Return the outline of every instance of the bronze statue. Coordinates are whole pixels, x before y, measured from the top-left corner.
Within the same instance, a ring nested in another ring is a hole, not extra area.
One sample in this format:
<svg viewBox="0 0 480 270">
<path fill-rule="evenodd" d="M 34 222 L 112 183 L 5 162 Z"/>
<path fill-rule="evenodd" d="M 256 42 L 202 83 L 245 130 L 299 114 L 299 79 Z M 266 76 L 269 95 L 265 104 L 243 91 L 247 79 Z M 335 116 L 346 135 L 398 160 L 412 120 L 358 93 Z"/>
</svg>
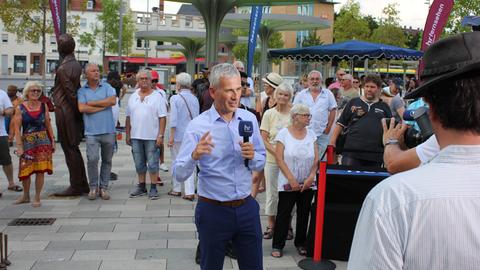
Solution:
<svg viewBox="0 0 480 270">
<path fill-rule="evenodd" d="M 75 43 L 74 39 L 68 34 L 63 34 L 59 37 L 58 44 L 58 51 L 62 60 L 56 71 L 55 82 L 52 95 L 55 106 L 55 114 L 58 133 L 58 137 L 64 153 L 70 176 L 70 185 L 65 191 L 53 194 L 56 196 L 70 196 L 81 195 L 89 192 L 89 187 L 86 175 L 84 163 L 79 147 L 80 142 L 82 138 L 83 127 L 82 114 L 78 111 L 77 96 L 77 91 L 80 87 L 80 78 L 82 71 L 82 67 L 76 59 L 74 55 Z"/>
</svg>

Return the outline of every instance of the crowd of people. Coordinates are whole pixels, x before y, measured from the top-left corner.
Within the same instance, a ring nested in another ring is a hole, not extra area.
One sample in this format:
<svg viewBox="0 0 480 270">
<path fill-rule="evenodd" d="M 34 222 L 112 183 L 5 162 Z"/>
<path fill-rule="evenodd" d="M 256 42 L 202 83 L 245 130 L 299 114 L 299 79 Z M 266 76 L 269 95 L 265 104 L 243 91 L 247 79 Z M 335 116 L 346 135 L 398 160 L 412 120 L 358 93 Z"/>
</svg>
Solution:
<svg viewBox="0 0 480 270">
<path fill-rule="evenodd" d="M 176 74 L 176 94 L 168 99 L 163 89 L 158 88 L 158 74 L 153 70 L 140 70 L 136 76 L 137 85 L 124 105 L 126 113 L 126 144 L 131 147 L 138 183 L 129 194 L 131 198 L 146 196 L 152 200 L 158 199 L 159 172 L 166 145 L 170 151 L 172 159 L 172 188 L 167 194 L 191 201 L 198 199 L 195 214 L 195 222 L 199 236 L 199 262 L 202 269 L 222 269 L 224 256 L 228 247 L 232 246 L 241 269 L 262 269 L 262 239 L 272 239 L 271 257 L 282 258 L 286 241 L 292 239 L 299 255 L 307 255 L 307 236 L 318 165 L 329 145 L 336 149 L 338 163 L 346 166 L 387 168 L 392 174 L 415 168 L 427 162 L 431 163 L 408 173 L 396 175 L 378 185 L 367 197 L 358 221 L 348 269 L 413 269 L 442 268 L 440 264 L 470 266 L 479 265 L 479 261 L 468 256 L 445 261 L 441 257 L 467 248 L 478 251 L 480 240 L 476 234 L 461 234 L 466 227 L 474 232 L 479 219 L 467 216 L 465 210 L 478 211 L 478 181 L 479 107 L 479 57 L 468 53 L 480 40 L 479 33 L 467 33 L 441 41 L 425 54 L 424 84 L 420 86 L 414 77 L 406 83 L 397 78 L 384 79 L 373 73 L 358 77 L 338 68 L 335 78 L 324 79 L 320 71 L 312 70 L 292 86 L 284 82 L 282 76 L 272 71 L 261 78 L 264 91 L 260 94 L 258 84 L 244 72 L 244 65 L 240 61 L 211 65 L 203 71 L 203 77 L 194 81 L 188 73 Z M 56 109 L 42 95 L 42 86 L 37 82 L 28 82 L 19 98 L 16 86 L 9 86 L 7 93 L 0 90 L 0 161 L 9 182 L 8 189 L 24 192 L 14 203 L 30 203 L 30 178 L 35 174 L 35 195 L 31 206 L 39 207 L 45 174 L 52 174 L 55 143 L 49 112 Z M 88 64 L 85 69 L 86 83 L 77 90 L 77 109 L 82 114 L 87 159 L 88 199 L 111 199 L 108 191 L 109 181 L 116 176 L 112 172 L 112 159 L 117 146 L 115 128 L 118 124 L 119 107 L 125 91 L 117 72 L 109 74 L 107 81 L 101 81 L 98 65 Z M 436 134 L 417 147 L 406 150 L 403 144 L 403 137 L 408 125 L 403 120 L 405 110 L 430 105 L 430 118 Z M 12 163 L 8 148 L 14 141 L 19 159 L 18 178 L 23 187 L 14 184 Z M 265 203 L 266 229 L 262 232 L 256 195 L 266 190 Z M 459 56 L 446 51 L 445 44 L 457 47 L 467 52 Z M 434 254 L 425 254 L 424 243 L 442 251 Z M 448 182 L 451 177 L 459 178 L 455 189 Z M 247 127 L 249 136 L 241 135 L 240 127 Z M 291 225 L 294 210 L 296 214 L 295 230 Z M 445 215 L 440 209 L 450 209 Z M 150 185 L 147 189 L 147 171 Z"/>
</svg>

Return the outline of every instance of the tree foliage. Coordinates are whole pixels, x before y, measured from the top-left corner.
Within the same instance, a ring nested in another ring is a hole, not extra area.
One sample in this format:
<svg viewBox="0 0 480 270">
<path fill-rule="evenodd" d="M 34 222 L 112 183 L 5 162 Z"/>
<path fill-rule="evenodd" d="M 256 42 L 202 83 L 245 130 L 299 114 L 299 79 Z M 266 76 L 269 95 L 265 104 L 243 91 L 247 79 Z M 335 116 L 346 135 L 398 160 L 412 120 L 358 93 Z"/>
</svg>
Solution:
<svg viewBox="0 0 480 270">
<path fill-rule="evenodd" d="M 399 17 L 398 4 L 394 3 L 395 4 L 389 4 L 383 9 L 383 13 L 384 17 L 380 19 L 379 27 L 374 30 L 370 38 L 372 42 L 387 44 L 402 47 L 406 47 L 407 38 L 403 30 L 400 26 L 400 21 Z"/>
<path fill-rule="evenodd" d="M 302 43 L 302 47 L 314 46 L 319 45 L 323 45 L 323 41 L 322 43 L 321 38 L 318 34 L 317 36 L 317 30 L 313 30 L 308 32 L 308 36 L 304 39 Z"/>
<path fill-rule="evenodd" d="M 361 15 L 360 10 L 360 5 L 358 1 L 352 0 L 348 0 L 345 5 L 341 8 L 337 17 L 334 23 L 334 38 L 335 42 L 340 42 L 353 39 L 360 40 L 367 40 L 370 35 L 369 22 Z"/>
<path fill-rule="evenodd" d="M 461 20 L 466 16 L 472 15 L 476 15 L 476 16 L 480 15 L 480 1 L 474 0 L 455 0 L 453 8 L 446 25 L 444 31 L 444 35 L 452 35 L 463 32 L 470 31 L 472 30 L 468 27 L 461 27 Z"/>
<path fill-rule="evenodd" d="M 103 9 L 101 14 L 97 15 L 97 22 L 91 26 L 91 33 L 86 32 L 80 35 L 80 43 L 85 46 L 89 47 L 90 51 L 91 51 L 98 47 L 104 52 L 118 53 L 118 41 L 120 25 L 120 16 L 119 12 L 120 8 L 121 0 L 103 0 L 102 5 Z M 132 46 L 134 41 L 133 36 L 135 30 L 135 26 L 131 12 L 128 7 L 123 7 L 124 11 L 123 15 L 122 34 L 122 55 L 128 55 Z"/>
<path fill-rule="evenodd" d="M 247 62 L 248 50 L 248 44 L 246 43 L 238 43 L 233 47 L 232 52 L 235 58 L 245 63 Z M 268 49 L 282 48 L 284 44 L 282 37 L 282 34 L 279 32 L 274 32 L 271 36 L 268 41 Z M 259 65 L 260 61 L 260 51 L 255 51 L 254 58 L 254 65 Z M 248 35 L 248 31 L 239 31 L 235 33 L 233 34 L 243 34 Z M 274 59 L 273 61 L 274 63 L 278 63 L 279 59 Z"/>
</svg>

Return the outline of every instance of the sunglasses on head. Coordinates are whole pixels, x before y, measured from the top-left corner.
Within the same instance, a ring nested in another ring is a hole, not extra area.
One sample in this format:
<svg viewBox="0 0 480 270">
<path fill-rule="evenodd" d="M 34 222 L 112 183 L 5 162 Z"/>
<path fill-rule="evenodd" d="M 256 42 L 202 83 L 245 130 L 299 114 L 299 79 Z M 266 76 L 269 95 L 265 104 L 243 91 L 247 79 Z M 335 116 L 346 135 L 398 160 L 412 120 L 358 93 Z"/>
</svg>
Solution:
<svg viewBox="0 0 480 270">
<path fill-rule="evenodd" d="M 250 83 L 246 82 L 242 82 L 241 85 L 243 87 L 250 87 Z"/>
<path fill-rule="evenodd" d="M 158 83 L 159 80 L 157 79 L 152 79 L 152 83 Z"/>
</svg>

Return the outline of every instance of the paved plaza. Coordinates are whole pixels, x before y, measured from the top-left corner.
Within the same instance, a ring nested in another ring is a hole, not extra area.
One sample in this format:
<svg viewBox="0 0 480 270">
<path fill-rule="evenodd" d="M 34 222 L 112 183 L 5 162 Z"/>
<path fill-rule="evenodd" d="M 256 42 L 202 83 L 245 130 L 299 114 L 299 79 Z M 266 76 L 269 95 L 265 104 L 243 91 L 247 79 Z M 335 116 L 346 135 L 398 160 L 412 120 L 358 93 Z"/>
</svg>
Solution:
<svg viewBox="0 0 480 270">
<path fill-rule="evenodd" d="M 113 171 L 119 175 L 119 180 L 111 182 L 110 189 L 111 198 L 108 202 L 100 199 L 89 201 L 86 196 L 64 199 L 52 198 L 47 195 L 65 188 L 68 182 L 68 172 L 60 145 L 54 155 L 54 174 L 46 177 L 46 184 L 41 208 L 33 208 L 29 205 L 11 205 L 19 193 L 6 190 L 6 180 L 2 172 L 0 178 L 3 195 L 0 201 L 0 229 L 9 236 L 9 258 L 12 263 L 8 270 L 51 270 L 55 269 L 82 270 L 96 269 L 105 270 L 146 270 L 150 269 L 161 270 L 200 269 L 195 263 L 194 258 L 198 237 L 193 220 L 195 203 L 167 195 L 171 187 L 171 179 L 170 172 L 161 172 L 161 177 L 166 184 L 159 189 L 160 199 L 153 202 L 146 197 L 129 198 L 129 193 L 137 181 L 129 146 L 123 140 L 119 142 L 119 150 L 113 157 Z M 296 262 L 303 258 L 297 255 L 292 241 L 287 241 L 283 259 L 275 259 L 270 256 L 271 240 L 264 240 L 264 269 L 299 269 Z M 13 218 L 47 218 L 57 218 L 51 226 L 6 226 Z M 256 199 L 261 203 L 262 228 L 265 228 L 266 220 L 263 209 L 265 197 L 264 192 Z M 236 261 L 226 257 L 223 269 L 239 269 Z M 346 262 L 337 262 L 337 269 L 346 269 Z M 85 159 L 85 144 L 81 143 L 81 150 Z M 167 164 L 171 165 L 168 149 L 166 152 Z M 17 174 L 17 158 L 13 157 L 15 166 L 15 174 Z M 123 107 L 121 113 L 121 122 L 124 123 Z M 13 155 L 13 148 L 9 149 Z"/>
</svg>

